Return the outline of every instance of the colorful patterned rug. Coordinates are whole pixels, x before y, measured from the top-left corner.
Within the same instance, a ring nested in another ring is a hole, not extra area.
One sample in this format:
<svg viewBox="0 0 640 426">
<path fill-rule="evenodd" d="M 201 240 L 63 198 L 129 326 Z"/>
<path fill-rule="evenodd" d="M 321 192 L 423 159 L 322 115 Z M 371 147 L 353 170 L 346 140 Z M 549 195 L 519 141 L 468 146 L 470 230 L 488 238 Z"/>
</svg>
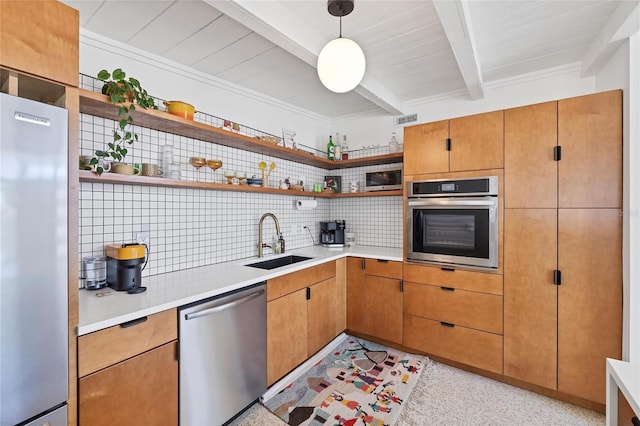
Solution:
<svg viewBox="0 0 640 426">
<path fill-rule="evenodd" d="M 348 426 L 367 425 L 380 426 L 393 425 L 396 420 L 422 372 L 430 363 L 429 359 L 423 356 L 409 354 L 364 340 L 347 336 L 332 353 L 319 361 L 301 376 L 263 404 L 285 422 L 293 426 L 303 425 Z"/>
</svg>

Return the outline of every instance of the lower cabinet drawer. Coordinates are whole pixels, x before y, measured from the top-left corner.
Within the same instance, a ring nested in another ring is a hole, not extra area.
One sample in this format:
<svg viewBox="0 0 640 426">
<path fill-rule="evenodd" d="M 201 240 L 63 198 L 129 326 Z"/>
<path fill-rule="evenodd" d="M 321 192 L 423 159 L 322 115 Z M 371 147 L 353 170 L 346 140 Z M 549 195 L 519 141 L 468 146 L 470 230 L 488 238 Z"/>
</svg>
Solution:
<svg viewBox="0 0 640 426">
<path fill-rule="evenodd" d="M 402 279 L 403 273 L 403 264 L 402 262 L 377 259 L 365 259 L 366 264 L 365 268 L 366 274 L 398 279 Z"/>
<path fill-rule="evenodd" d="M 177 313 L 175 308 L 114 326 L 78 337 L 78 365 L 79 377 L 83 377 L 89 374 L 169 342 L 177 339 Z"/>
<path fill-rule="evenodd" d="M 412 348 L 420 350 L 447 359 L 501 374 L 503 361 L 502 355 L 503 337 L 499 335 L 463 327 L 456 325 L 452 327 L 444 325 L 439 322 L 405 314 L 403 328 L 403 345 Z"/>
<path fill-rule="evenodd" d="M 403 278 L 406 281 L 440 286 L 440 285 L 473 291 L 502 295 L 503 293 L 503 276 L 498 274 L 437 267 L 404 263 Z"/>
<path fill-rule="evenodd" d="M 267 281 L 267 300 L 271 301 L 309 286 L 335 276 L 336 274 L 336 261 L 332 261 L 304 269 L 274 278 Z"/>
<path fill-rule="evenodd" d="M 502 296 L 491 294 L 474 292 L 446 287 L 442 287 L 408 282 L 404 283 L 404 313 L 439 321 L 444 321 L 471 328 L 499 334 L 503 334 L 503 300 Z"/>
</svg>

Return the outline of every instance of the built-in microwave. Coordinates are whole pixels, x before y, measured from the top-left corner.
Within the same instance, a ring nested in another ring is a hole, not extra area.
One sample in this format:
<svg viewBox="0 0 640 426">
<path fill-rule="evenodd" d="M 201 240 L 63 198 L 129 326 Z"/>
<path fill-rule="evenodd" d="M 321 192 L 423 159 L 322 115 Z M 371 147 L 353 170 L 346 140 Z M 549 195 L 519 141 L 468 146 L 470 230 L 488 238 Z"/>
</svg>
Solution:
<svg viewBox="0 0 640 426">
<path fill-rule="evenodd" d="M 365 172 L 365 176 L 364 183 L 365 181 L 364 190 L 367 191 L 399 190 L 403 188 L 403 171 L 402 167 L 396 167 L 394 168 L 389 168 L 375 169 Z"/>
<path fill-rule="evenodd" d="M 406 260 L 447 265 L 458 265 L 494 269 L 498 267 L 498 176 L 490 176 L 465 179 L 445 179 L 408 182 L 406 190 L 406 228 L 407 233 Z"/>
</svg>

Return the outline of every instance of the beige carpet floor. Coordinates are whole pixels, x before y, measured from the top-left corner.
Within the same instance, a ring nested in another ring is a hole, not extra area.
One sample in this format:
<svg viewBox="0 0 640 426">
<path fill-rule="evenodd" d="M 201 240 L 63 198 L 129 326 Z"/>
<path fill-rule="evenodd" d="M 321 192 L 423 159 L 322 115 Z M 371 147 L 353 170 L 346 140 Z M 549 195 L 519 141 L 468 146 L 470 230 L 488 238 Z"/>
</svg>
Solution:
<svg viewBox="0 0 640 426">
<path fill-rule="evenodd" d="M 491 425 L 537 425 L 544 426 L 553 425 L 564 426 L 577 425 L 584 426 L 605 424 L 605 418 L 602 414 L 537 394 L 442 364 L 434 362 L 430 370 L 425 370 L 410 397 L 398 421 L 395 426 L 421 426 L 440 425 L 444 426 Z M 286 424 L 260 404 L 255 404 L 231 424 L 234 426 L 281 426 Z"/>
</svg>

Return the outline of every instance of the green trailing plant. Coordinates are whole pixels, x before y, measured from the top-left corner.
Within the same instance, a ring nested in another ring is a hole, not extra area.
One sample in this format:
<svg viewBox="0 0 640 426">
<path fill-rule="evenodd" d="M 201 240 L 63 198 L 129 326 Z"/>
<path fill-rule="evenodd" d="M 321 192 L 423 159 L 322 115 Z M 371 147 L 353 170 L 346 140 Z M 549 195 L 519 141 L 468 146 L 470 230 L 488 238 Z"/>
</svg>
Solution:
<svg viewBox="0 0 640 426">
<path fill-rule="evenodd" d="M 158 109 L 154 99 L 142 87 L 139 81 L 132 77 L 127 77 L 123 69 L 117 68 L 111 74 L 106 70 L 101 70 L 97 76 L 98 80 L 104 82 L 102 93 L 108 96 L 118 110 L 117 121 L 117 127 L 113 132 L 113 139 L 104 150 L 96 150 L 90 164 L 94 166 L 98 175 L 103 173 L 103 162 L 106 158 L 110 161 L 122 161 L 126 156 L 128 152 L 127 146 L 138 140 L 138 136 L 133 130 L 133 121 L 132 112 L 136 110 L 136 105 L 144 109 Z"/>
</svg>

